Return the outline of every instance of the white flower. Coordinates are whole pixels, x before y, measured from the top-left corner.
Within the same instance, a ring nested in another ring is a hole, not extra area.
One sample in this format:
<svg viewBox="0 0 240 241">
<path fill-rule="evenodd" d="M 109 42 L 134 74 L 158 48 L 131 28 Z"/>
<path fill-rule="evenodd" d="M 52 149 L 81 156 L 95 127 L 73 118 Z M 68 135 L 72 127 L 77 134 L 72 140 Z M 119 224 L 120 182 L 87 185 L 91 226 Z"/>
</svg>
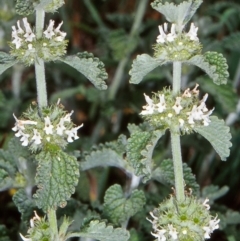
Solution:
<svg viewBox="0 0 240 241">
<path fill-rule="evenodd" d="M 214 110 L 214 108 L 207 113 L 202 116 L 202 118 L 204 126 L 208 126 L 211 121 L 210 121 L 209 117 L 212 113 Z"/>
<path fill-rule="evenodd" d="M 41 142 L 42 136 L 41 138 L 39 131 L 38 133 L 37 129 L 33 129 L 34 133 L 33 138 L 32 136 L 32 140 L 34 140 L 34 144 L 39 145 L 37 144 L 41 144 Z"/>
<path fill-rule="evenodd" d="M 172 24 L 171 28 L 171 32 L 167 34 L 164 32 L 167 32 L 167 23 L 164 23 L 163 28 L 161 24 L 159 27 L 159 30 L 160 34 L 157 38 L 156 42 L 159 43 L 163 43 L 167 41 L 170 42 L 174 41 L 174 40 L 177 36 L 175 31 L 176 25 L 174 24 Z"/>
<path fill-rule="evenodd" d="M 159 113 L 162 113 L 166 108 L 166 104 L 164 94 L 160 94 L 159 97 L 160 100 L 159 103 L 156 104 L 157 109 Z"/>
<path fill-rule="evenodd" d="M 217 215 L 213 220 L 210 220 L 209 225 L 210 226 L 207 226 L 203 227 L 204 232 L 205 230 L 204 238 L 208 238 L 206 239 L 210 238 L 210 235 L 214 230 L 219 228 L 219 224 L 218 224 L 220 221 L 220 219 L 217 219 Z"/>
<path fill-rule="evenodd" d="M 28 134 L 22 133 L 22 136 L 20 140 L 22 142 L 22 146 L 28 146 L 29 141 L 28 140 L 28 139 L 30 135 Z"/>
<path fill-rule="evenodd" d="M 19 49 L 21 46 L 23 40 L 19 37 L 17 36 L 15 37 L 14 38 L 12 42 L 14 45 L 15 43 L 16 49 Z"/>
<path fill-rule="evenodd" d="M 153 114 L 154 112 L 154 105 L 153 101 L 150 97 L 145 94 L 144 94 L 146 102 L 147 102 L 147 105 L 142 107 L 144 108 L 142 109 L 146 109 L 144 110 L 139 114 L 146 115 Z"/>
<path fill-rule="evenodd" d="M 51 20 L 50 19 L 49 24 L 46 30 L 43 32 L 46 38 L 48 39 L 52 39 L 52 38 L 55 34 L 53 30 L 54 22 L 55 21 Z"/>
<path fill-rule="evenodd" d="M 210 209 L 210 205 L 208 204 L 209 200 L 210 199 L 206 198 L 203 203 L 203 205 L 208 211 Z"/>
<path fill-rule="evenodd" d="M 20 25 L 20 21 L 18 19 L 17 24 L 18 28 L 17 33 L 19 34 L 23 34 L 24 32 Z"/>
<path fill-rule="evenodd" d="M 200 84 L 196 84 L 194 88 L 191 92 L 196 95 L 198 96 L 199 94 L 199 90 L 197 89 L 199 85 Z"/>
<path fill-rule="evenodd" d="M 73 110 L 69 113 L 65 115 L 67 116 L 63 117 L 65 123 L 66 122 L 71 122 L 71 118 L 70 118 L 74 111 Z"/>
<path fill-rule="evenodd" d="M 31 42 L 34 40 L 32 39 L 36 37 L 35 36 L 33 33 L 29 23 L 28 24 L 27 18 L 23 18 L 23 21 L 26 32 L 24 36 L 26 41 Z"/>
<path fill-rule="evenodd" d="M 37 122 L 28 120 L 18 120 L 16 116 L 13 113 L 13 116 L 16 121 L 15 126 L 11 129 L 15 132 L 18 131 L 18 133 L 16 133 L 15 136 L 19 137 L 20 136 L 23 134 L 17 136 L 17 134 L 20 132 L 23 133 L 22 131 L 26 128 L 23 126 L 28 124 L 33 125 L 37 125 Z"/>
<path fill-rule="evenodd" d="M 35 227 L 34 223 L 36 220 L 39 221 L 41 221 L 41 219 L 37 214 L 35 210 L 34 211 L 35 216 L 31 219 L 30 220 L 30 225 L 33 229 L 34 225 Z"/>
<path fill-rule="evenodd" d="M 180 128 L 181 126 L 182 128 L 184 124 L 184 120 L 183 119 L 179 119 Z"/>
<path fill-rule="evenodd" d="M 47 135 L 52 134 L 53 134 L 53 124 L 52 126 L 51 121 L 49 117 L 48 116 L 44 118 L 45 122 L 45 126 L 44 129 Z"/>
<path fill-rule="evenodd" d="M 164 233 L 167 231 L 163 229 L 161 230 L 157 229 L 157 232 L 155 233 L 151 232 L 152 235 L 158 239 L 158 241 L 166 241 L 166 238 L 164 234 Z"/>
<path fill-rule="evenodd" d="M 26 238 L 20 233 L 19 233 L 21 238 L 22 238 L 23 241 L 32 241 L 32 239 L 30 238 Z"/>
<path fill-rule="evenodd" d="M 169 234 L 173 240 L 176 240 L 178 237 L 177 233 L 178 233 L 174 227 L 173 228 L 172 224 L 168 224 L 169 232 Z"/>
<path fill-rule="evenodd" d="M 62 21 L 54 31 L 58 36 L 54 38 L 56 41 L 63 41 L 66 36 L 66 33 L 65 32 L 61 32 L 60 29 L 61 25 L 62 27 L 63 22 Z"/>
<path fill-rule="evenodd" d="M 190 98 L 191 96 L 190 90 L 188 87 L 184 92 L 182 96 L 183 97 L 185 97 Z"/>
<path fill-rule="evenodd" d="M 195 27 L 194 23 L 191 23 L 190 29 L 189 32 L 185 35 L 188 36 L 191 40 L 195 41 L 198 41 L 199 40 L 197 36 L 198 27 Z"/>
<path fill-rule="evenodd" d="M 176 97 L 176 101 L 174 106 L 172 108 L 175 110 L 176 114 L 179 114 L 180 112 L 183 108 L 181 105 L 181 97 Z"/>
<path fill-rule="evenodd" d="M 63 135 L 63 131 L 67 128 L 64 126 L 64 118 L 61 118 L 59 124 L 57 124 L 56 131 L 57 129 L 57 134 L 61 136 Z"/>
<path fill-rule="evenodd" d="M 77 136 L 77 130 L 81 128 L 83 125 L 83 124 L 79 126 L 71 129 L 72 130 L 67 130 L 64 132 L 68 135 L 67 140 L 69 143 L 73 142 L 73 139 L 76 140 L 80 138 Z"/>
</svg>

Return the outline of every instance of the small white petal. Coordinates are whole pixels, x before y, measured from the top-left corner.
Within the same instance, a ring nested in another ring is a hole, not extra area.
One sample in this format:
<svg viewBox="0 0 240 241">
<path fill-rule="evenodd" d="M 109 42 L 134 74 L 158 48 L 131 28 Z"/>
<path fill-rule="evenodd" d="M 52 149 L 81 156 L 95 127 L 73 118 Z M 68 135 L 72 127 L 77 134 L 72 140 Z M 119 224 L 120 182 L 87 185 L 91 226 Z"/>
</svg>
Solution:
<svg viewBox="0 0 240 241">
<path fill-rule="evenodd" d="M 32 239 L 30 238 L 26 238 L 20 233 L 19 233 L 21 238 L 22 238 L 23 241 L 32 241 Z"/>
</svg>

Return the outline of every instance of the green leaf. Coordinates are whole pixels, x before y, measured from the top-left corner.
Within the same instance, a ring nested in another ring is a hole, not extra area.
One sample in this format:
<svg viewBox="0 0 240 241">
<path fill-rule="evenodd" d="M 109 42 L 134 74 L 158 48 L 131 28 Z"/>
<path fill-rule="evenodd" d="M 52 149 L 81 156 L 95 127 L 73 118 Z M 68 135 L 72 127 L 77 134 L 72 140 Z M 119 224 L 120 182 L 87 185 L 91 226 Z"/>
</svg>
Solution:
<svg viewBox="0 0 240 241">
<path fill-rule="evenodd" d="M 0 191 L 3 191 L 9 189 L 11 186 L 12 188 L 13 182 L 13 180 L 9 175 L 4 169 L 0 169 Z"/>
<path fill-rule="evenodd" d="M 15 59 L 10 55 L 4 52 L 0 52 L 0 75 L 6 70 L 11 67 L 18 62 L 16 59 Z"/>
<path fill-rule="evenodd" d="M 95 87 L 99 89 L 103 90 L 107 89 L 107 86 L 104 80 L 106 80 L 108 76 L 104 67 L 104 65 L 98 58 L 94 57 L 91 53 L 85 52 L 81 53 L 79 53 L 76 55 L 68 56 L 59 60 L 69 65 L 74 68 L 81 73 L 92 82 Z"/>
<path fill-rule="evenodd" d="M 216 85 L 212 82 L 208 80 L 210 79 L 207 77 L 204 78 L 199 78 L 195 81 L 201 86 L 201 89 L 213 96 L 217 103 L 218 102 L 220 104 L 221 108 L 223 108 L 226 113 L 235 112 L 238 100 L 238 97 L 236 92 L 233 88 L 232 84 L 229 81 L 224 87 Z"/>
<path fill-rule="evenodd" d="M 224 120 L 220 120 L 216 117 L 211 115 L 210 119 L 211 121 L 209 125 L 210 126 L 206 126 L 196 127 L 193 129 L 200 134 L 209 141 L 215 150 L 219 155 L 221 159 L 221 160 L 225 161 L 228 156 L 229 156 L 230 152 L 230 148 L 232 145 L 230 141 L 231 138 L 230 129 L 227 125 L 226 127 Z"/>
<path fill-rule="evenodd" d="M 131 131 L 131 135 L 129 139 L 128 138 L 127 151 L 127 160 L 129 164 L 134 170 L 135 175 L 139 176 L 143 176 L 143 181 L 145 182 L 151 178 L 151 175 L 153 167 L 153 162 L 152 158 L 155 147 L 159 139 L 164 135 L 164 131 L 143 131 L 139 128 L 135 127 L 135 125 L 129 125 L 128 127 Z"/>
<path fill-rule="evenodd" d="M 58 205 L 61 207 L 65 207 L 67 203 L 66 200 L 68 200 L 75 191 L 75 186 L 77 185 L 79 176 L 79 166 L 77 161 L 75 157 L 69 155 L 61 150 L 57 150 L 56 152 L 46 152 L 42 151 L 40 154 L 36 155 L 36 160 L 38 161 L 38 165 L 36 177 L 36 181 L 38 188 L 39 188 L 34 196 L 36 203 L 38 207 L 43 209 L 45 212 L 49 209 L 56 209 Z"/>
<path fill-rule="evenodd" d="M 175 185 L 174 180 L 175 180 L 174 176 L 174 172 L 173 161 L 170 159 L 167 159 L 163 160 L 158 168 L 154 170 L 152 174 L 152 178 L 160 182 L 161 183 L 173 186 Z M 196 179 L 195 175 L 193 175 L 191 168 L 185 163 L 183 163 L 183 170 L 184 180 L 187 187 L 192 189 L 194 194 L 197 195 L 195 194 L 199 193 L 199 188 L 200 188 L 197 182 L 196 183 Z"/>
<path fill-rule="evenodd" d="M 236 33 L 231 33 L 229 36 L 225 37 L 222 41 L 222 43 L 224 47 L 233 51 L 237 51 L 240 52 L 240 32 L 234 32 Z"/>
<path fill-rule="evenodd" d="M 197 66 L 206 72 L 213 81 L 214 83 L 218 85 L 222 84 L 226 84 L 229 76 L 228 70 L 228 66 L 226 60 L 223 56 L 222 54 L 214 52 L 207 52 L 203 55 L 197 55 L 190 59 L 184 62 L 188 64 L 192 64 Z"/>
<path fill-rule="evenodd" d="M 145 196 L 143 191 L 135 190 L 134 189 L 131 195 L 131 196 L 127 198 L 125 197 L 121 186 L 117 184 L 116 184 L 107 189 L 104 198 L 104 208 L 103 212 L 106 217 L 114 224 L 116 225 L 120 225 L 126 222 L 130 217 L 134 215 L 138 212 L 141 211 L 146 201 Z"/>
<path fill-rule="evenodd" d="M 27 16 L 33 13 L 34 13 L 35 9 L 34 8 L 36 4 L 34 0 L 17 0 L 15 7 L 15 8 L 17 14 Z"/>
<path fill-rule="evenodd" d="M 227 219 L 225 220 L 228 225 L 233 225 L 240 224 L 240 213 L 236 211 L 230 210 L 228 210 L 225 217 Z"/>
<path fill-rule="evenodd" d="M 24 189 L 20 189 L 14 194 L 13 199 L 13 201 L 16 206 L 17 206 L 18 210 L 21 214 L 21 219 L 28 224 L 28 223 L 30 219 L 33 215 L 33 212 L 35 208 L 36 210 L 36 206 L 33 200 L 28 196 L 27 195 Z"/>
<path fill-rule="evenodd" d="M 113 228 L 113 226 L 107 226 L 105 222 L 97 221 L 99 220 L 93 220 L 95 221 L 91 221 L 88 226 L 83 228 L 82 232 L 80 233 L 79 234 L 80 237 L 84 237 L 101 241 L 115 241 L 113 240 L 120 241 L 126 241 L 128 240 L 130 236 L 128 231 L 122 228 Z"/>
<path fill-rule="evenodd" d="M 111 31 L 108 39 L 109 43 L 109 45 L 112 51 L 113 57 L 116 61 L 118 61 L 125 57 L 128 54 L 132 52 L 135 48 L 137 43 L 137 39 L 134 39 L 130 41 L 129 42 L 129 38 L 124 29 L 121 29 L 117 30 Z"/>
<path fill-rule="evenodd" d="M 169 22 L 174 23 L 175 23 L 179 26 L 183 26 L 189 21 L 196 11 L 203 1 L 201 0 L 191 0 L 185 1 L 179 4 L 180 5 L 176 5 L 173 3 L 165 2 L 162 0 L 155 0 L 151 5 L 154 9 L 163 14 Z"/>
<path fill-rule="evenodd" d="M 143 80 L 144 76 L 146 75 L 154 69 L 159 66 L 165 63 L 165 60 L 161 60 L 159 59 L 153 58 L 146 54 L 141 54 L 143 55 L 138 55 L 136 59 L 133 61 L 132 68 L 129 73 L 131 77 L 130 82 L 130 83 L 134 84 L 138 84 L 139 83 Z"/>
<path fill-rule="evenodd" d="M 220 188 L 218 187 L 220 186 L 210 185 L 205 187 L 204 187 L 202 191 L 202 197 L 208 198 L 210 201 L 210 205 L 214 201 L 220 198 L 226 194 L 229 190 L 229 187 L 225 186 L 224 186 Z"/>
</svg>

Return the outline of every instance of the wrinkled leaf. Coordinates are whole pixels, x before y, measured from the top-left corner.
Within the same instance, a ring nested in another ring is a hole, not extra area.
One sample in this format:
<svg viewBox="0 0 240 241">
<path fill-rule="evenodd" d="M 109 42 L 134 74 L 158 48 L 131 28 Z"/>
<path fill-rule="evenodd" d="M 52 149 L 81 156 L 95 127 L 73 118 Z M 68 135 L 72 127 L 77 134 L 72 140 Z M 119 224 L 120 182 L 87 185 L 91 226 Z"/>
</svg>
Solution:
<svg viewBox="0 0 240 241">
<path fill-rule="evenodd" d="M 166 2 L 162 0 L 155 0 L 151 5 L 154 9 L 163 14 L 169 22 L 174 23 L 175 23 L 180 26 L 186 24 L 192 17 L 196 11 L 203 1 L 201 0 L 192 0 L 184 1 L 178 5 L 176 5 L 173 3 Z"/>
<path fill-rule="evenodd" d="M 54 152 L 42 152 L 35 157 L 38 162 L 37 173 L 35 177 L 38 189 L 34 197 L 36 201 L 37 206 L 46 212 L 49 208 L 54 209 L 58 206 L 65 207 L 67 203 L 67 201 L 75 191 L 75 186 L 77 185 L 79 176 L 79 166 L 77 161 L 75 157 L 69 155 L 61 150 Z"/>
<path fill-rule="evenodd" d="M 217 117 L 213 116 L 210 117 L 211 122 L 210 122 L 209 126 L 207 126 L 195 127 L 194 130 L 200 134 L 209 141 L 215 150 L 219 155 L 221 159 L 221 160 L 225 161 L 228 156 L 229 156 L 230 152 L 230 148 L 232 145 L 230 141 L 231 138 L 230 129 L 225 123 L 223 120 L 219 120 Z"/>
<path fill-rule="evenodd" d="M 95 57 L 91 54 L 87 52 L 82 52 L 84 53 L 79 53 L 76 55 L 68 56 L 59 60 L 69 65 L 81 73 L 92 82 L 93 85 L 97 88 L 101 90 L 103 90 L 107 89 L 107 86 L 105 82 L 108 76 L 104 67 L 104 65 L 99 59 Z"/>
<path fill-rule="evenodd" d="M 11 186 L 12 188 L 13 182 L 13 180 L 9 175 L 4 169 L 0 169 L 0 191 L 3 191 L 9 189 Z"/>
<path fill-rule="evenodd" d="M 214 202 L 216 200 L 222 197 L 223 196 L 229 191 L 229 187 L 225 186 L 221 187 L 221 188 L 218 186 L 213 185 L 209 185 L 209 186 L 204 187 L 202 191 L 202 196 L 209 199 L 210 200 L 210 204 Z"/>
<path fill-rule="evenodd" d="M 80 237 L 85 237 L 91 239 L 102 241 L 115 241 L 113 240 L 120 241 L 126 241 L 129 239 L 129 235 L 130 236 L 128 231 L 122 228 L 113 228 L 113 226 L 107 226 L 105 222 L 97 221 L 99 220 L 93 220 L 95 221 L 91 221 L 87 227 L 84 227 L 78 235 Z"/>
<path fill-rule="evenodd" d="M 17 0 L 15 7 L 16 13 L 20 15 L 27 16 L 33 13 L 34 13 L 35 9 L 34 9 L 36 5 L 36 1 L 32 0 Z"/>
<path fill-rule="evenodd" d="M 1 74 L 6 70 L 11 67 L 18 62 L 16 59 L 15 59 L 10 55 L 4 52 L 0 52 L 0 74 Z"/>
<path fill-rule="evenodd" d="M 161 183 L 173 186 L 175 185 L 174 171 L 173 162 L 171 159 L 165 159 L 167 160 L 163 160 L 160 165 L 157 169 L 153 171 L 152 176 L 153 178 Z M 199 191 L 199 187 L 200 188 L 197 182 L 196 183 L 196 179 L 195 175 L 193 175 L 191 168 L 185 163 L 183 163 L 183 169 L 184 181 L 186 185 L 187 188 L 191 188 L 192 189 L 194 194 L 196 195 Z"/>
<path fill-rule="evenodd" d="M 116 184 L 112 186 L 106 191 L 104 198 L 104 214 L 113 224 L 118 225 L 125 223 L 130 217 L 134 215 L 142 209 L 144 205 L 146 200 L 143 191 L 135 190 L 134 189 L 131 195 L 131 196 L 127 198 L 125 197 L 121 186 L 117 184 Z"/>
<path fill-rule="evenodd" d="M 33 200 L 28 196 L 24 190 L 25 189 L 20 189 L 14 194 L 13 199 L 13 201 L 15 205 L 16 205 L 18 209 L 21 214 L 21 219 L 28 224 L 28 223 L 31 217 L 32 219 L 34 208 L 35 210 L 36 206 Z"/>
<path fill-rule="evenodd" d="M 165 61 L 150 57 L 150 56 L 146 54 L 141 54 L 143 55 L 138 55 L 136 59 L 133 61 L 132 68 L 129 73 L 131 77 L 130 82 L 130 83 L 135 84 L 136 84 L 140 83 L 143 79 L 145 75 L 146 75 L 154 69 L 159 66 L 165 63 Z"/>
<path fill-rule="evenodd" d="M 218 85 L 222 84 L 226 84 L 229 76 L 228 70 L 228 66 L 226 60 L 223 56 L 222 54 L 214 52 L 207 52 L 203 55 L 197 55 L 190 59 L 186 61 L 184 61 L 185 63 L 192 64 L 197 66 L 206 72 L 213 81 L 214 83 Z"/>
</svg>

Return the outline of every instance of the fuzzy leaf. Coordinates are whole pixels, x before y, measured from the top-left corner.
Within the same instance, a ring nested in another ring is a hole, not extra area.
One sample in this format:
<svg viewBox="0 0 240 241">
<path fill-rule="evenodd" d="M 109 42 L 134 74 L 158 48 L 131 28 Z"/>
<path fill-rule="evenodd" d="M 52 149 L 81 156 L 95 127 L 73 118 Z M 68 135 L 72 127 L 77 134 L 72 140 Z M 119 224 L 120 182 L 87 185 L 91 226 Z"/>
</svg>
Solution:
<svg viewBox="0 0 240 241">
<path fill-rule="evenodd" d="M 64 207 L 67 205 L 66 200 L 68 200 L 75 191 L 75 186 L 77 185 L 79 176 L 79 166 L 77 161 L 75 157 L 69 155 L 61 150 L 50 152 L 42 152 L 36 156 L 36 160 L 38 161 L 38 165 L 36 177 L 36 181 L 38 188 L 39 188 L 34 196 L 37 206 L 42 209 L 46 212 L 48 209 L 57 208 L 57 206 Z"/>
<path fill-rule="evenodd" d="M 228 210 L 225 217 L 227 219 L 225 220 L 228 225 L 233 225 L 240 224 L 240 213 L 236 211 L 230 210 Z"/>
<path fill-rule="evenodd" d="M 171 159 L 167 159 L 162 161 L 159 167 L 155 170 L 154 171 L 152 175 L 153 179 L 154 179 L 162 183 L 173 186 L 175 185 L 174 180 L 174 171 L 173 162 Z M 183 163 L 183 168 L 184 180 L 187 187 L 187 188 L 191 188 L 196 195 L 199 191 L 199 185 L 197 184 L 195 175 L 192 174 L 192 171 L 190 167 L 185 163 Z"/>
<path fill-rule="evenodd" d="M 203 0 L 191 0 L 185 1 L 181 3 L 178 6 L 173 3 L 164 2 L 163 0 L 155 0 L 151 5 L 154 9 L 163 14 L 169 22 L 174 23 L 175 23 L 180 26 L 185 24 L 189 21 L 196 11 L 201 4 Z"/>
<path fill-rule="evenodd" d="M 147 168 L 143 166 L 141 162 L 142 156 L 141 152 L 146 146 L 149 142 L 152 136 L 152 133 L 148 132 L 141 131 L 139 132 L 133 133 L 128 140 L 127 151 L 127 157 L 129 164 L 133 167 L 135 174 L 135 175 L 140 176 L 145 174 L 143 169 Z"/>
<path fill-rule="evenodd" d="M 20 189 L 14 194 L 13 199 L 13 201 L 16 206 L 17 206 L 18 210 L 21 214 L 21 218 L 24 222 L 28 223 L 30 218 L 33 216 L 33 212 L 36 207 L 36 206 L 33 200 L 27 196 L 26 191 L 25 193 L 24 189 Z"/>
<path fill-rule="evenodd" d="M 4 52 L 0 52 L 0 75 L 6 70 L 11 67 L 18 62 L 16 59 L 15 59 L 10 55 Z"/>
<path fill-rule="evenodd" d="M 4 169 L 0 169 L 0 191 L 3 191 L 9 189 L 11 186 L 12 188 L 13 182 L 13 180 L 12 179 Z"/>
<path fill-rule="evenodd" d="M 111 48 L 113 56 L 114 59 L 118 61 L 125 57 L 126 55 L 130 53 L 135 49 L 137 42 L 136 38 L 130 41 L 129 42 L 129 38 L 125 31 L 122 29 L 117 30 L 111 31 L 108 39 L 110 48 Z"/>
<path fill-rule="evenodd" d="M 154 69 L 159 66 L 165 63 L 165 62 L 166 61 L 154 58 L 153 58 L 146 54 L 141 54 L 143 55 L 138 55 L 136 59 L 133 61 L 132 68 L 129 73 L 131 77 L 130 82 L 130 83 L 135 84 L 139 84 L 143 79 L 145 75 L 146 75 Z"/>
<path fill-rule="evenodd" d="M 15 7 L 15 9 L 17 14 L 27 16 L 33 13 L 34 13 L 35 9 L 34 10 L 35 4 L 36 1 L 32 0 L 17 0 Z"/>
<path fill-rule="evenodd" d="M 233 51 L 237 51 L 240 52 L 240 32 L 236 32 L 231 34 L 230 35 L 225 38 L 224 38 L 222 42 L 224 47 Z"/>
<path fill-rule="evenodd" d="M 135 190 L 134 189 L 131 195 L 131 196 L 127 198 L 125 197 L 121 186 L 117 184 L 116 184 L 107 189 L 104 198 L 104 209 L 103 213 L 113 224 L 118 225 L 119 225 L 127 221 L 130 217 L 134 215 L 142 209 L 146 201 L 143 191 Z"/>
<path fill-rule="evenodd" d="M 69 65 L 81 73 L 92 82 L 93 85 L 97 88 L 101 90 L 103 90 L 107 89 L 107 86 L 104 80 L 106 80 L 108 76 L 104 67 L 104 65 L 98 58 L 94 57 L 91 53 L 85 52 L 81 53 L 79 53 L 76 55 L 68 56 L 64 58 L 63 58 L 59 60 Z"/>
<path fill-rule="evenodd" d="M 101 166 L 104 167 L 112 166 L 125 169 L 123 168 L 127 165 L 126 164 L 122 156 L 117 153 L 113 150 L 109 149 L 104 149 L 102 150 L 94 151 L 89 154 L 91 155 L 86 156 L 85 161 L 80 163 L 81 169 L 82 170 L 84 171 L 89 169 Z"/>
<path fill-rule="evenodd" d="M 120 241 L 126 241 L 128 240 L 130 236 L 128 231 L 122 228 L 113 228 L 113 226 L 107 226 L 105 222 L 101 222 L 97 220 L 94 220 L 89 223 L 88 227 L 84 227 L 81 233 L 79 233 L 80 238 L 81 237 L 84 237 L 101 241 L 115 241 L 113 240 Z"/>
<path fill-rule="evenodd" d="M 229 156 L 230 152 L 230 148 L 232 145 L 230 141 L 231 138 L 230 129 L 227 125 L 226 127 L 224 120 L 220 120 L 216 117 L 211 115 L 210 119 L 211 121 L 209 125 L 210 126 L 206 126 L 196 127 L 193 129 L 200 134 L 209 141 L 215 150 L 219 155 L 221 159 L 221 160 L 225 161 L 228 156 Z"/>
<path fill-rule="evenodd" d="M 214 52 L 207 52 L 203 55 L 197 55 L 190 59 L 186 61 L 184 61 L 185 63 L 192 64 L 197 66 L 206 72 L 213 81 L 214 83 L 218 85 L 222 84 L 226 84 L 229 76 L 228 70 L 228 66 L 226 60 L 223 56 L 222 54 Z"/>
<path fill-rule="evenodd" d="M 218 187 L 220 186 L 210 185 L 205 187 L 204 187 L 202 191 L 202 196 L 206 198 L 209 198 L 210 202 L 210 204 L 214 202 L 216 200 L 222 197 L 229 191 L 229 187 L 225 186 L 224 186 L 220 188 Z"/>
</svg>

